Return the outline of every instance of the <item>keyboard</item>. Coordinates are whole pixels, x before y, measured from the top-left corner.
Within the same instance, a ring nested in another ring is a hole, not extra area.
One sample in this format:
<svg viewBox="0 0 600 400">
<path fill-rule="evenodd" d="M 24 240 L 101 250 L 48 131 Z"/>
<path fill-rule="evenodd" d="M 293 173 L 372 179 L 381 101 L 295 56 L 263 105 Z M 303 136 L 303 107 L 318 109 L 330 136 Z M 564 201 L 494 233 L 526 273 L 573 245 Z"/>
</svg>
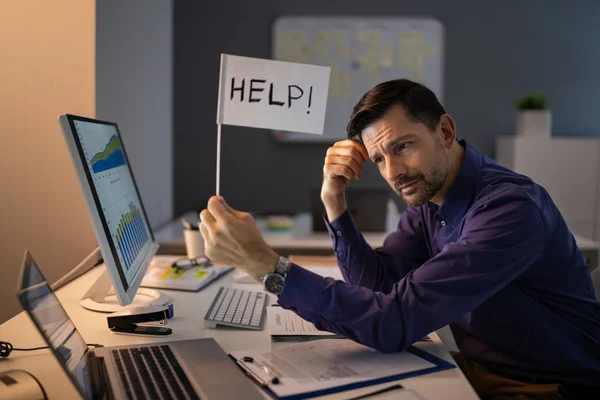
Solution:
<svg viewBox="0 0 600 400">
<path fill-rule="evenodd" d="M 159 345 L 118 349 L 111 352 L 126 393 L 127 398 L 132 400 L 139 399 L 190 399 L 194 400 L 199 398 L 175 356 L 168 345 Z"/>
<path fill-rule="evenodd" d="M 206 327 L 211 328 L 215 328 L 219 325 L 231 326 L 236 327 L 255 330 L 262 330 L 264 325 L 268 295 L 262 292 L 239 289 L 221 287 L 204 318 Z"/>
</svg>

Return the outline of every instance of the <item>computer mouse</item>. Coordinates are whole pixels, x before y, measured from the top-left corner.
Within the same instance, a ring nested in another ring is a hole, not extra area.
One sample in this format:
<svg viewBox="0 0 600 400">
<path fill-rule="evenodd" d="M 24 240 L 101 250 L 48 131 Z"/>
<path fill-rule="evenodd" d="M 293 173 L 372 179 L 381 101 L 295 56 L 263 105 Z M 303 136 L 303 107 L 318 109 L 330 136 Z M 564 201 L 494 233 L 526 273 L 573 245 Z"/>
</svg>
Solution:
<svg viewBox="0 0 600 400">
<path fill-rule="evenodd" d="M 7 400 L 46 400 L 47 398 L 45 391 L 37 379 L 29 373 L 23 370 L 10 370 L 0 372 L 0 399 Z"/>
</svg>

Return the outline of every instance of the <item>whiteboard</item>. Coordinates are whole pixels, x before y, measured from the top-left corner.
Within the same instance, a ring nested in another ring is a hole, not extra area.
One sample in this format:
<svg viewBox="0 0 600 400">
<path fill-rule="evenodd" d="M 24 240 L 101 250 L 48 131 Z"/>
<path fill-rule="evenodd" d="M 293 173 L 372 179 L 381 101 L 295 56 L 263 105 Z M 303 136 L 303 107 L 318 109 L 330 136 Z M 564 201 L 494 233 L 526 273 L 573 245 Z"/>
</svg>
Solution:
<svg viewBox="0 0 600 400">
<path fill-rule="evenodd" d="M 324 134 L 319 136 L 287 131 L 273 131 L 276 138 L 288 142 L 317 142 L 332 143 L 346 138 L 346 128 L 353 109 L 364 93 L 380 82 L 401 78 L 406 78 L 423 84 L 430 88 L 443 104 L 444 27 L 439 21 L 430 18 L 400 17 L 281 17 L 275 21 L 272 31 L 272 58 L 277 60 L 311 64 L 331 67 L 329 91 L 325 120 Z"/>
</svg>

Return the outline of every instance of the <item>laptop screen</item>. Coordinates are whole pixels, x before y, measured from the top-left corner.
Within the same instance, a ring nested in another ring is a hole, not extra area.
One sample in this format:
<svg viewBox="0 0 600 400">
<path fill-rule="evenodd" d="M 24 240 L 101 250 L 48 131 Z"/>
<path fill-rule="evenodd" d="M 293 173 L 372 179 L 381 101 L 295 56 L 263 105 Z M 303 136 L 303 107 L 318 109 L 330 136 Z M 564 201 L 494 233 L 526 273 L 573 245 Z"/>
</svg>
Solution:
<svg viewBox="0 0 600 400">
<path fill-rule="evenodd" d="M 19 298 L 23 307 L 30 316 L 48 345 L 79 391 L 85 399 L 93 397 L 93 387 L 88 368 L 89 351 L 85 342 L 77 330 L 32 257 L 27 253 L 23 267 L 21 289 L 19 293 Z"/>
</svg>

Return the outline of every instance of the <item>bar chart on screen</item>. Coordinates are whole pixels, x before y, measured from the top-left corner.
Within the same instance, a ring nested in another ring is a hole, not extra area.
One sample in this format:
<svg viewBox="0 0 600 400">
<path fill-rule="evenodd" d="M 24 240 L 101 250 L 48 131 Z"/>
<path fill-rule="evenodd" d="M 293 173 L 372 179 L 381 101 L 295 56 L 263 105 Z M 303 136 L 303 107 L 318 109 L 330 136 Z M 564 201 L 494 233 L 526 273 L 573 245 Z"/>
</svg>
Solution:
<svg viewBox="0 0 600 400">
<path fill-rule="evenodd" d="M 148 235 L 142 218 L 140 209 L 132 203 L 129 203 L 129 211 L 121 215 L 115 233 L 115 240 L 123 263 L 127 271 L 131 267 L 137 256 L 143 248 L 148 239 Z"/>
</svg>

